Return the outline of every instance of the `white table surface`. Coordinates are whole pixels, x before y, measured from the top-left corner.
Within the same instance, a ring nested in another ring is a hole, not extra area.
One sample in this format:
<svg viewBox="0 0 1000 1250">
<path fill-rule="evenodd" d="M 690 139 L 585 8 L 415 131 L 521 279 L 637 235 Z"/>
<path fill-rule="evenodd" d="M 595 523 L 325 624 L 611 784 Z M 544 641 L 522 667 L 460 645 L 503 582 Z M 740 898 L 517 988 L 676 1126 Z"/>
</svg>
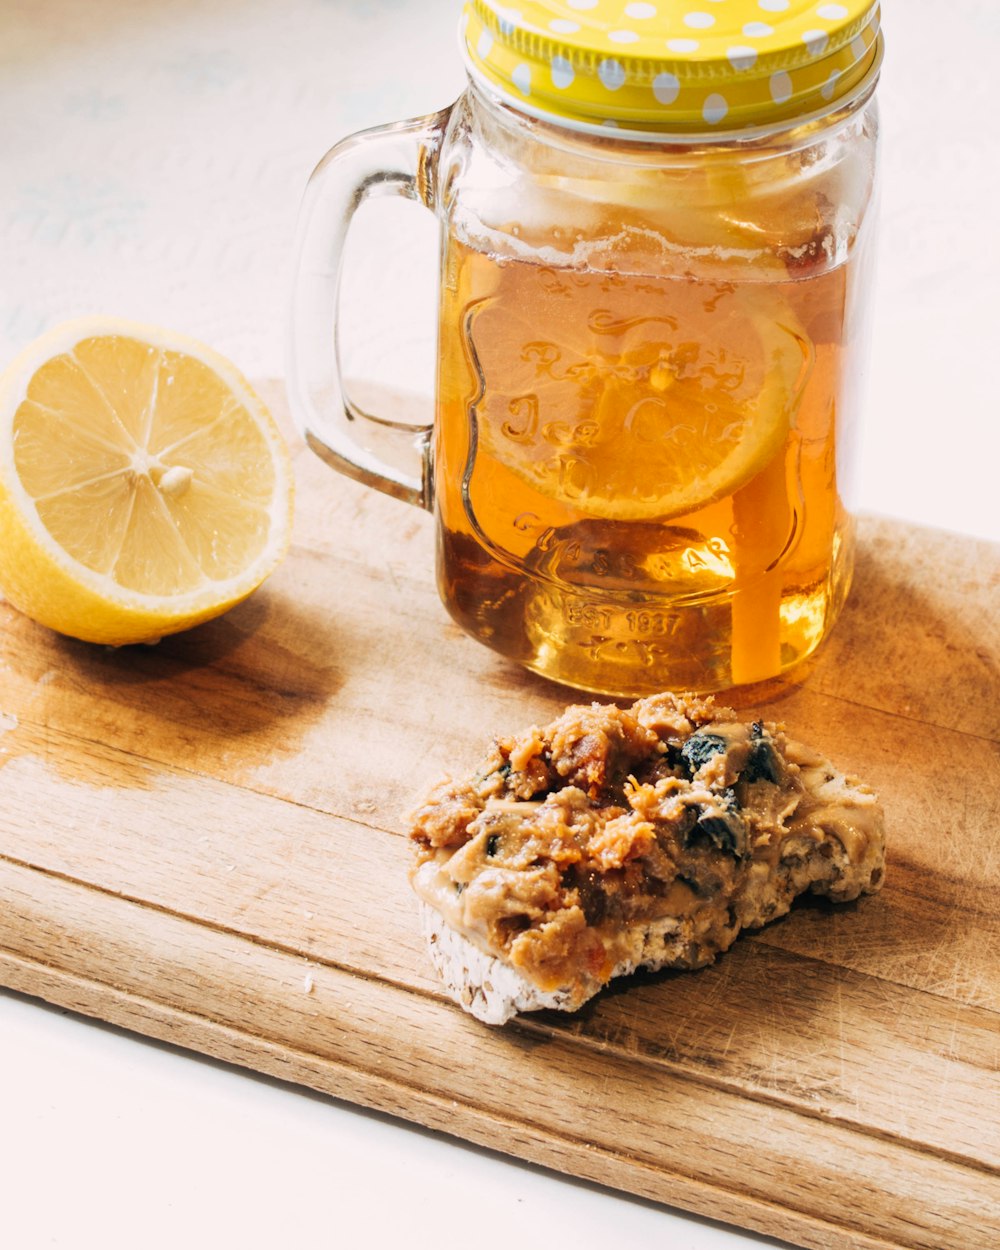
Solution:
<svg viewBox="0 0 1000 1250">
<path fill-rule="evenodd" d="M 211 342 L 252 377 L 281 376 L 291 245 L 300 192 L 313 165 L 333 141 L 354 129 L 436 109 L 452 100 L 463 84 L 454 35 L 457 0 L 0 0 L 0 364 L 52 323 L 86 312 L 109 312 L 175 327 Z M 78 1248 L 319 1246 L 405 1244 L 443 1249 L 554 1242 L 584 1249 L 622 1245 L 714 1250 L 777 1244 L 549 1174 L 417 1129 L 114 1030 L 0 990 L 0 1244 L 13 1250 L 55 1246 Z M 884 128 L 882 240 L 859 503 L 867 509 L 968 534 L 1000 539 L 1000 317 L 1000 139 L 1000 17 L 992 0 L 885 0 L 883 18 L 888 50 L 881 91 Z M 379 372 L 408 381 L 430 379 L 430 318 L 417 315 Z M 423 310 L 435 267 L 429 250 L 413 265 L 402 299 Z M 371 287 L 369 300 L 398 288 L 398 273 Z M 414 246 L 427 244 L 428 229 L 414 224 Z"/>
</svg>

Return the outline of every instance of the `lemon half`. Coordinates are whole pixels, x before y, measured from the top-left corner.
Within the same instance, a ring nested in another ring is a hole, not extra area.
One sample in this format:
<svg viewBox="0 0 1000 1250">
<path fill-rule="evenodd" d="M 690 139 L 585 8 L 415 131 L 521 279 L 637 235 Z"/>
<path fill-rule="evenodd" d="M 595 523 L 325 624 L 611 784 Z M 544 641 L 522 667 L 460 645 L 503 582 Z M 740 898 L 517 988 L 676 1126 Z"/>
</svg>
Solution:
<svg viewBox="0 0 1000 1250">
<path fill-rule="evenodd" d="M 478 307 L 471 329 L 471 350 L 484 380 L 477 411 L 480 447 L 541 494 L 586 516 L 614 520 L 666 519 L 693 512 L 739 489 L 781 451 L 791 427 L 800 390 L 811 361 L 811 345 L 784 300 L 762 283 L 742 290 L 732 285 L 578 272 L 563 272 L 515 263 L 498 269 L 498 291 Z"/>
<path fill-rule="evenodd" d="M 213 618 L 248 596 L 276 566 L 288 547 L 292 512 L 292 475 L 286 445 L 269 412 L 233 365 L 204 345 L 174 332 L 107 317 L 94 317 L 59 325 L 29 346 L 0 377 L 0 589 L 10 602 L 39 623 L 86 641 L 117 645 L 152 640 Z"/>
</svg>

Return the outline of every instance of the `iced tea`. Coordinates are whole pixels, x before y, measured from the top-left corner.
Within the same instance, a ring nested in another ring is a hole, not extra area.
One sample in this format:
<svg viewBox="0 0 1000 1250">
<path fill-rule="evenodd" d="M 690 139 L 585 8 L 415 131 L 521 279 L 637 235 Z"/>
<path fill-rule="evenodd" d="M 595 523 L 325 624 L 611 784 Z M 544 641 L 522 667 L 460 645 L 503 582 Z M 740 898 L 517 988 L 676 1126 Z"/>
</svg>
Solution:
<svg viewBox="0 0 1000 1250">
<path fill-rule="evenodd" d="M 726 249 L 715 246 L 706 264 L 653 253 L 665 245 L 645 228 L 627 229 L 593 247 L 580 237 L 558 265 L 538 245 L 503 254 L 456 236 L 447 241 L 441 304 L 435 487 L 440 520 L 439 576 L 443 598 L 462 627 L 498 651 L 557 681 L 604 693 L 633 695 L 670 687 L 709 691 L 768 679 L 795 665 L 816 648 L 846 595 L 853 555 L 853 528 L 842 496 L 841 461 L 852 406 L 844 376 L 853 347 L 852 280 L 860 245 L 837 255 L 818 228 L 780 251 L 760 249 L 760 263 L 718 264 Z M 786 208 L 801 215 L 799 199 Z"/>
</svg>

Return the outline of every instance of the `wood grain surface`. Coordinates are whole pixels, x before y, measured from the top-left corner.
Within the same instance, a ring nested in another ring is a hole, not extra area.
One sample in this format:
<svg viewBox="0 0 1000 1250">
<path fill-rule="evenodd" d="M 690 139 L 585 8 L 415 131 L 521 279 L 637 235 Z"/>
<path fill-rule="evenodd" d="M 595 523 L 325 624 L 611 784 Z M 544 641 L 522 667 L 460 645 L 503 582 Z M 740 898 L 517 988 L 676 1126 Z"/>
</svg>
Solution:
<svg viewBox="0 0 1000 1250">
<path fill-rule="evenodd" d="M 224 618 L 151 648 L 101 649 L 58 637 L 0 605 L 0 984 L 141 1032 L 371 1106 L 565 1172 L 820 1249 L 995 1250 L 1000 1238 L 1000 549 L 985 542 L 866 517 L 854 592 L 836 632 L 804 680 L 754 705 L 878 787 L 887 808 L 890 844 L 884 892 L 849 906 L 805 903 L 698 974 L 643 975 L 615 985 L 574 1017 L 544 1012 L 491 1031 L 445 1001 L 423 951 L 406 877 L 405 813 L 427 781 L 471 767 L 493 735 L 548 718 L 578 696 L 510 666 L 452 626 L 435 594 L 431 518 L 335 476 L 295 441 L 299 493 L 296 541 L 286 562 L 258 594 Z M 265 393 L 283 411 L 279 388 Z"/>
</svg>

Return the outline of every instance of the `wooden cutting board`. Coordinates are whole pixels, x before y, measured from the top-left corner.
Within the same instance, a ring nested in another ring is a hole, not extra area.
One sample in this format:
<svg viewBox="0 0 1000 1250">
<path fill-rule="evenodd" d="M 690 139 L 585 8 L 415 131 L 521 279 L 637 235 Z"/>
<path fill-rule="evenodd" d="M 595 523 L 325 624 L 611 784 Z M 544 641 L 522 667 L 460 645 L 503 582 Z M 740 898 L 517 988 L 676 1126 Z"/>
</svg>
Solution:
<svg viewBox="0 0 1000 1250">
<path fill-rule="evenodd" d="M 493 735 L 549 718 L 575 696 L 503 662 L 454 628 L 435 596 L 431 518 L 336 476 L 295 443 L 299 491 L 296 545 L 264 589 L 225 618 L 151 648 L 102 649 L 60 638 L 0 606 L 0 984 L 135 1030 L 352 1100 L 550 1167 L 812 1247 L 994 1250 L 1000 1229 L 1000 548 L 966 538 L 865 517 L 856 586 L 838 629 L 806 680 L 758 706 L 880 789 L 891 836 L 886 887 L 880 895 L 845 907 L 806 903 L 699 973 L 639 977 L 608 990 L 574 1018 L 544 1013 L 491 1031 L 445 1001 L 423 951 L 408 885 L 403 813 L 427 780 L 471 767 Z"/>
</svg>

